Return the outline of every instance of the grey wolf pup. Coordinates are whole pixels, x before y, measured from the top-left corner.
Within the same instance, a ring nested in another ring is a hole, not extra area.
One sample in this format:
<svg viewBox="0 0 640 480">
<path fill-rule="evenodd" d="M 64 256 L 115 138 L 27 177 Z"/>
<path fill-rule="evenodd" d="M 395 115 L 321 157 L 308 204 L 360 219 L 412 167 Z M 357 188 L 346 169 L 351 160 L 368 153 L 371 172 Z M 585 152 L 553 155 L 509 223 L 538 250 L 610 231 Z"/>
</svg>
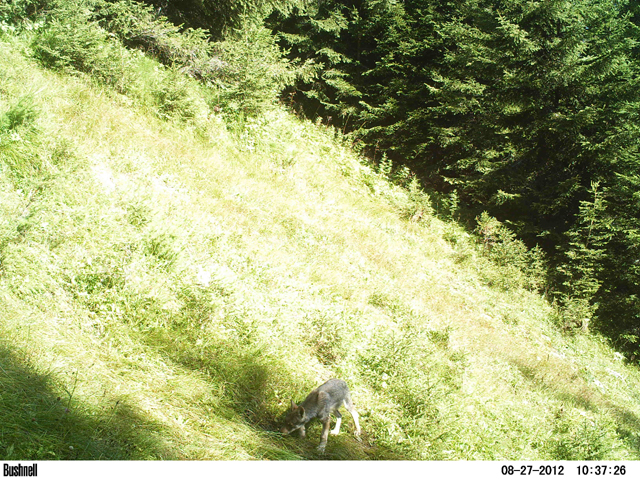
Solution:
<svg viewBox="0 0 640 480">
<path fill-rule="evenodd" d="M 291 399 L 291 407 L 286 416 L 284 425 L 280 432 L 286 434 L 299 430 L 300 436 L 304 438 L 306 433 L 305 426 L 312 419 L 319 418 L 323 424 L 321 441 L 317 449 L 320 453 L 324 453 L 327 441 L 330 425 L 330 416 L 333 412 L 337 418 L 335 427 L 330 433 L 334 435 L 338 435 L 340 428 L 342 417 L 338 409 L 344 405 L 353 418 L 356 428 L 355 434 L 358 439 L 361 432 L 359 421 L 359 417 L 353 405 L 347 384 L 342 379 L 331 379 L 311 392 L 301 404 L 297 405 Z"/>
</svg>

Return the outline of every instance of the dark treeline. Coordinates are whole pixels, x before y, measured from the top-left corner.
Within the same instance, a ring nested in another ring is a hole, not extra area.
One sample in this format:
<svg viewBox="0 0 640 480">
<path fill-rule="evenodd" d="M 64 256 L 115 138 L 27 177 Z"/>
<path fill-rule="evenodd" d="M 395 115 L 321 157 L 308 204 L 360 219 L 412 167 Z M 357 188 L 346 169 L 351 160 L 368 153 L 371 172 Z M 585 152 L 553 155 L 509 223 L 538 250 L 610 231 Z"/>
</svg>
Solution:
<svg viewBox="0 0 640 480">
<path fill-rule="evenodd" d="M 246 110 L 247 97 L 258 87 L 268 93 L 277 88 L 310 118 L 318 118 L 347 132 L 374 161 L 392 159 L 396 168 L 409 167 L 429 190 L 459 197 L 473 217 L 485 211 L 510 227 L 527 245 L 543 247 L 548 259 L 547 290 L 571 323 L 591 319 L 591 326 L 610 336 L 620 348 L 640 356 L 640 95 L 639 74 L 640 6 L 636 0 L 526 0 L 147 0 L 154 10 L 141 12 L 121 36 L 126 45 L 142 44 L 208 82 L 235 80 L 234 89 L 226 88 L 228 102 Z M 152 15 L 167 15 L 175 24 L 207 31 L 190 30 L 193 41 L 178 49 L 165 41 L 167 28 L 153 29 Z M 272 48 L 268 56 L 279 69 L 255 70 L 260 48 L 273 46 L 275 37 L 290 61 L 280 64 Z M 56 0 L 15 1 L 12 12 L 22 5 L 29 15 Z M 189 46 L 207 35 L 218 44 L 216 49 L 203 48 L 202 62 Z M 98 18 L 105 28 L 120 20 L 115 10 L 102 6 Z M 244 45 L 252 46 L 257 56 L 236 73 L 233 59 L 248 53 Z M 211 51 L 225 59 L 226 70 L 213 69 L 207 57 Z M 253 30 L 239 45 L 223 42 Z M 114 3 L 106 0 L 85 0 L 96 5 Z M 264 25 L 274 37 L 264 39 Z M 262 86 L 265 75 L 276 79 Z"/>
</svg>

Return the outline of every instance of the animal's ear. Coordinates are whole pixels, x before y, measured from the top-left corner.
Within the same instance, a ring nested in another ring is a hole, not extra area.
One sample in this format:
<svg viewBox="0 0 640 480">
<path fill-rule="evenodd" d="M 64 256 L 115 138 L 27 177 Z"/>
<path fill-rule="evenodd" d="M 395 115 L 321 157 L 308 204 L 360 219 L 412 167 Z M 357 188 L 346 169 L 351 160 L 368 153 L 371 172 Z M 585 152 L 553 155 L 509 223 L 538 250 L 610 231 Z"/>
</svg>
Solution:
<svg viewBox="0 0 640 480">
<path fill-rule="evenodd" d="M 297 408 L 297 413 L 300 420 L 301 420 L 304 418 L 305 412 L 304 407 L 301 406 Z"/>
<path fill-rule="evenodd" d="M 297 407 L 297 406 L 293 400 L 291 400 L 291 410 L 295 410 Z"/>
</svg>

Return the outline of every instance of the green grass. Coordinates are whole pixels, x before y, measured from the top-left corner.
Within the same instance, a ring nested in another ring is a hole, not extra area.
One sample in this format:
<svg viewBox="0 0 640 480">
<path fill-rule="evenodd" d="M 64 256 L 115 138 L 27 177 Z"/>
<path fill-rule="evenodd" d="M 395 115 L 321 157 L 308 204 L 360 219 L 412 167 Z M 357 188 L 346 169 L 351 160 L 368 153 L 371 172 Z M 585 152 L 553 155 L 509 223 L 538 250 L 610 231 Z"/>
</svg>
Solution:
<svg viewBox="0 0 640 480">
<path fill-rule="evenodd" d="M 3 459 L 421 459 L 433 460 L 636 459 L 640 456 L 640 374 L 596 336 L 562 334 L 554 307 L 510 277 L 514 270 L 489 262 L 477 241 L 455 224 L 434 218 L 423 195 L 394 186 L 366 165 L 333 130 L 302 121 L 277 108 L 252 121 L 234 123 L 213 112 L 177 119 L 147 106 L 144 94 L 118 91 L 86 77 L 46 70 L 30 57 L 27 39 L 5 35 L 0 42 L 0 453 Z M 346 417 L 341 435 L 330 438 L 324 458 L 315 453 L 321 426 L 313 423 L 305 440 L 277 434 L 278 421 L 292 397 L 299 401 L 314 387 L 334 376 L 348 381 L 363 425 L 363 442 L 355 441 L 351 419 Z M 137 71 L 148 84 L 152 61 L 145 59 Z"/>
</svg>

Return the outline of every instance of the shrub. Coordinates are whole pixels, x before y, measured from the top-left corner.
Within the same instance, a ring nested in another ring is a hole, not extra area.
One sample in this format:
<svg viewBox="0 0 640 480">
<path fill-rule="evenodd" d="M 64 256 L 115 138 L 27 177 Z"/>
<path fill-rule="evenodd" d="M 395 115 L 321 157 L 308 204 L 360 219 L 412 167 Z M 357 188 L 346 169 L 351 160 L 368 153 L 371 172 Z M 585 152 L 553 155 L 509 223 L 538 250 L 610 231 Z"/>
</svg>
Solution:
<svg viewBox="0 0 640 480">
<path fill-rule="evenodd" d="M 475 231 L 481 235 L 483 255 L 498 266 L 498 270 L 492 270 L 488 268 L 482 268 L 488 283 L 500 285 L 502 288 L 523 287 L 535 290 L 541 289 L 545 283 L 546 260 L 542 251 L 538 246 L 528 249 L 524 243 L 516 238 L 516 234 L 509 229 L 496 219 L 483 212 L 477 219 L 478 225 Z"/>
<path fill-rule="evenodd" d="M 220 75 L 215 81 L 219 91 L 218 99 L 221 105 L 233 113 L 239 113 L 243 117 L 255 116 L 275 102 L 280 92 L 298 78 L 309 80 L 315 75 L 315 67 L 310 63 L 296 67 L 283 57 L 283 53 L 278 46 L 275 38 L 268 29 L 247 21 L 244 27 L 235 31 L 232 37 L 215 45 L 223 65 Z"/>
<path fill-rule="evenodd" d="M 186 77 L 174 68 L 167 69 L 157 69 L 157 74 L 154 78 L 151 87 L 151 93 L 156 114 L 161 118 L 170 119 L 193 120 L 200 116 L 206 116 L 208 113 L 208 109 L 201 97 L 195 85 Z"/>
<path fill-rule="evenodd" d="M 33 95 L 28 94 L 23 96 L 10 106 L 9 109 L 0 115 L 0 135 L 12 132 L 23 126 L 27 127 L 32 126 L 38 114 Z"/>
<path fill-rule="evenodd" d="M 202 29 L 183 29 L 173 24 L 163 17 L 155 13 L 153 7 L 137 2 L 128 0 L 111 3 L 101 3 L 97 9 L 96 14 L 101 26 L 118 37 L 127 47 L 140 49 L 156 58 L 165 65 L 182 68 L 183 72 L 195 78 L 208 81 L 217 76 L 221 64 L 212 57 L 212 45 L 207 41 L 208 34 Z"/>
<path fill-rule="evenodd" d="M 46 66 L 58 70 L 83 72 L 115 88 L 118 92 L 132 96 L 144 105 L 150 106 L 160 118 L 169 119 L 191 120 L 208 115 L 208 109 L 195 81 L 191 80 L 175 67 L 166 68 L 144 58 L 129 51 L 111 34 L 93 20 L 94 14 L 88 10 L 72 11 L 64 6 L 51 11 L 51 19 L 44 28 L 38 31 L 32 41 L 34 56 Z"/>
<path fill-rule="evenodd" d="M 120 93 L 135 93 L 137 83 L 139 83 L 136 65 L 138 58 L 121 45 L 116 39 L 93 20 L 93 14 L 87 10 L 74 10 L 69 7 L 54 8 L 50 13 L 50 18 L 43 28 L 38 29 L 32 41 L 33 54 L 44 66 L 67 72 L 83 72 L 113 87 Z"/>
<path fill-rule="evenodd" d="M 134 1 L 122 1 L 113 3 L 102 3 L 96 11 L 101 26 L 118 37 L 126 46 L 143 50 L 164 64 L 200 81 L 216 90 L 214 102 L 232 114 L 241 113 L 242 117 L 254 116 L 276 101 L 281 91 L 297 79 L 311 80 L 316 70 L 314 65 L 308 63 L 297 67 L 284 58 L 284 54 L 277 45 L 275 38 L 268 29 L 245 19 L 242 26 L 236 30 L 223 42 L 209 43 L 207 32 L 200 29 L 183 29 L 170 23 L 167 19 L 156 14 L 151 7 Z"/>
<path fill-rule="evenodd" d="M 3 25 L 6 26 L 10 25 L 15 26 L 35 12 L 41 9 L 47 2 L 47 0 L 15 0 L 7 2 L 0 2 L 0 31 L 4 30 Z"/>
<path fill-rule="evenodd" d="M 585 413 L 581 421 L 575 418 L 567 418 L 570 414 L 563 414 L 556 425 L 552 437 L 547 446 L 548 452 L 552 459 L 563 460 L 614 460 L 614 453 L 619 446 L 619 442 L 617 438 L 615 423 L 605 418 L 595 420 L 589 419 Z"/>
<path fill-rule="evenodd" d="M 110 53 L 108 33 L 91 21 L 89 12 L 82 10 L 78 11 L 62 8 L 56 8 L 50 12 L 51 18 L 43 29 L 39 30 L 33 39 L 32 46 L 35 57 L 48 67 L 63 70 L 73 70 L 90 73 L 95 72 L 99 73 L 103 70 L 113 68 L 109 60 Z"/>
<path fill-rule="evenodd" d="M 43 177 L 55 170 L 55 162 L 48 160 L 43 152 L 41 138 L 35 126 L 35 122 L 39 114 L 33 95 L 27 94 L 12 103 L 6 111 L 0 113 L 0 158 L 5 167 L 10 179 L 17 185 L 24 187 L 32 182 L 39 183 Z"/>
<path fill-rule="evenodd" d="M 434 213 L 430 196 L 421 188 L 419 181 L 415 175 L 413 175 L 407 187 L 408 193 L 408 200 L 404 215 L 412 221 L 417 222 L 428 220 Z"/>
</svg>

